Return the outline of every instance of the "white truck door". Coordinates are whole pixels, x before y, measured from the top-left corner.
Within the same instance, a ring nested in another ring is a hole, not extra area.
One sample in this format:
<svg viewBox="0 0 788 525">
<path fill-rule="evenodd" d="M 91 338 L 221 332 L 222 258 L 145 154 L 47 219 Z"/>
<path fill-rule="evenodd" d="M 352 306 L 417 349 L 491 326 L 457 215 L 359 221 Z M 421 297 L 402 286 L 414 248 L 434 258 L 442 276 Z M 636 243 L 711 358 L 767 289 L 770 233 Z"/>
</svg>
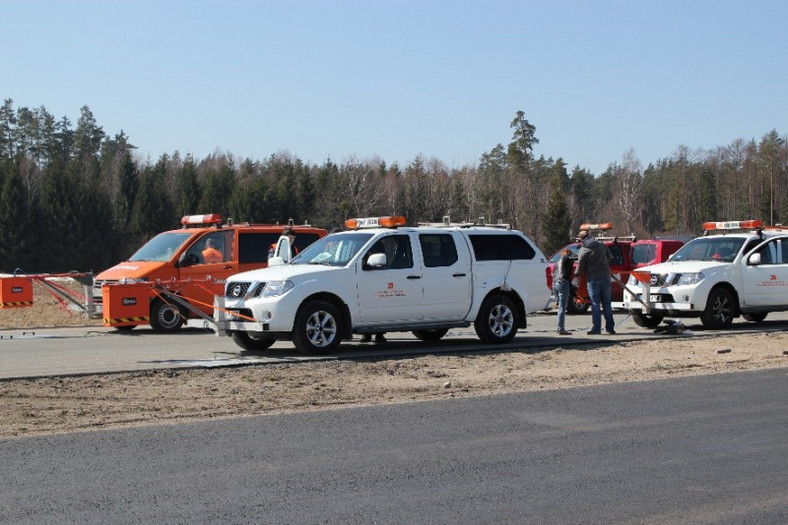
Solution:
<svg viewBox="0 0 788 525">
<path fill-rule="evenodd" d="M 788 304 L 788 238 L 774 238 L 763 244 L 751 255 L 745 257 L 743 264 L 743 287 L 742 294 L 746 304 L 754 306 L 783 306 Z M 757 264 L 752 264 L 752 255 L 759 255 L 760 260 Z"/>
<path fill-rule="evenodd" d="M 419 233 L 418 248 L 423 262 L 424 318 L 428 321 L 434 320 L 439 321 L 464 319 L 471 307 L 472 280 L 469 255 L 467 245 L 457 232 L 446 232 L 436 233 Z"/>
<path fill-rule="evenodd" d="M 358 309 L 356 317 L 359 325 L 393 324 L 391 323 L 421 321 L 423 317 L 423 278 L 421 264 L 414 260 L 412 245 L 412 237 L 406 233 L 393 233 L 381 237 L 359 258 L 357 272 L 357 287 Z M 373 254 L 383 254 L 385 263 L 380 266 L 369 266 L 368 261 Z"/>
</svg>

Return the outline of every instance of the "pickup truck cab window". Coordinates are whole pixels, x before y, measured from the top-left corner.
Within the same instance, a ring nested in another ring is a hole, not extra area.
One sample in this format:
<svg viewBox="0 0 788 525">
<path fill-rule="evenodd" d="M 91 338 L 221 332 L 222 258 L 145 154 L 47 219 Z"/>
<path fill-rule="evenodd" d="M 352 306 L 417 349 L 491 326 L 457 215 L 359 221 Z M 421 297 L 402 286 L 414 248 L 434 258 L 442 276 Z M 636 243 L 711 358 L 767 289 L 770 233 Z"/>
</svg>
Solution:
<svg viewBox="0 0 788 525">
<path fill-rule="evenodd" d="M 362 265 L 364 270 L 404 269 L 413 267 L 413 260 L 410 240 L 407 235 L 392 235 L 380 239 L 369 249 L 364 258 L 365 264 L 371 254 L 384 254 L 386 257 L 386 264 L 381 267 L 371 267 L 366 264 Z"/>
<path fill-rule="evenodd" d="M 425 268 L 452 266 L 458 259 L 457 249 L 453 237 L 449 234 L 422 234 L 418 236 L 424 260 Z"/>
<path fill-rule="evenodd" d="M 471 234 L 469 237 L 473 247 L 475 258 L 478 261 L 513 260 L 529 260 L 534 258 L 536 253 L 531 245 L 524 239 L 518 235 L 506 234 L 502 235 L 484 234 Z"/>
</svg>

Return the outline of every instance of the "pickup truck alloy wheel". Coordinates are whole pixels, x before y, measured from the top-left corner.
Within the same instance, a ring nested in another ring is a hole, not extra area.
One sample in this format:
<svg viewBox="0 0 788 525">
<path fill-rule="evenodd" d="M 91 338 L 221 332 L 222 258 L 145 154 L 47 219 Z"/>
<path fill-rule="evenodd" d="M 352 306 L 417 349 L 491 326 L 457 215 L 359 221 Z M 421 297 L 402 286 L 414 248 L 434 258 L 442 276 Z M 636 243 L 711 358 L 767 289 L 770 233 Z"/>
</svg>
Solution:
<svg viewBox="0 0 788 525">
<path fill-rule="evenodd" d="M 517 330 L 515 323 L 515 314 L 516 308 L 511 300 L 507 297 L 503 295 L 494 295 L 485 300 L 480 309 L 479 314 L 474 324 L 475 331 L 481 340 L 486 343 L 504 343 L 509 342 L 515 337 Z"/>
<path fill-rule="evenodd" d="M 298 351 L 308 354 L 318 354 L 334 352 L 342 341 L 339 334 L 340 320 L 340 313 L 334 305 L 325 301 L 313 301 L 301 307 L 296 317 L 293 333 L 293 341 Z"/>
<path fill-rule="evenodd" d="M 156 299 L 151 306 L 151 312 L 150 324 L 154 331 L 159 332 L 173 332 L 179 329 L 184 322 L 184 318 L 178 307 L 173 304 L 166 303 L 160 299 Z"/>
<path fill-rule="evenodd" d="M 736 310 L 734 297 L 729 291 L 723 288 L 718 288 L 711 291 L 708 299 L 706 308 L 701 316 L 701 320 L 704 326 L 711 329 L 723 329 L 729 327 L 732 323 L 735 311 Z"/>
</svg>

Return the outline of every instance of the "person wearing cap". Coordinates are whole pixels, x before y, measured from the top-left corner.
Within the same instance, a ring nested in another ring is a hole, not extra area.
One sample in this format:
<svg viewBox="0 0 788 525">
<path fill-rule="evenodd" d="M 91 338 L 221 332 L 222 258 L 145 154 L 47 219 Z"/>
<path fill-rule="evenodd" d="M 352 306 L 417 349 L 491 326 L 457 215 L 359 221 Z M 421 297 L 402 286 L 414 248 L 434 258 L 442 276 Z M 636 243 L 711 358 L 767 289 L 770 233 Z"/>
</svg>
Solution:
<svg viewBox="0 0 788 525">
<path fill-rule="evenodd" d="M 596 335 L 601 333 L 602 314 L 604 313 L 606 333 L 615 334 L 615 323 L 613 318 L 611 302 L 611 290 L 610 261 L 612 257 L 609 250 L 604 244 L 590 236 L 588 230 L 580 230 L 577 239 L 581 243 L 575 275 L 585 275 L 589 300 L 591 301 L 592 327 L 586 334 L 591 335 Z"/>
</svg>

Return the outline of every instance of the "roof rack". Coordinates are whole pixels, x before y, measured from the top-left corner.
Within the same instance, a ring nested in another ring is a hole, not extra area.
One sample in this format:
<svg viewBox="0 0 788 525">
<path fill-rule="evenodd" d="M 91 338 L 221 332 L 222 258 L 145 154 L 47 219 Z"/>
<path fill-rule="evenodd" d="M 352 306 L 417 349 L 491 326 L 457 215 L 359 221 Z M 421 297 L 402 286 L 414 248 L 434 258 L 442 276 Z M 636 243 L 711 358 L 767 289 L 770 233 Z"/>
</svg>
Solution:
<svg viewBox="0 0 788 525">
<path fill-rule="evenodd" d="M 484 216 L 479 217 L 476 222 L 472 222 L 468 221 L 464 222 L 451 222 L 450 215 L 444 215 L 441 222 L 417 222 L 418 226 L 425 227 L 438 227 L 436 228 L 445 227 L 465 228 L 476 227 L 486 227 L 502 229 L 513 229 L 509 223 L 505 223 L 499 220 L 499 223 L 486 223 Z"/>
</svg>

